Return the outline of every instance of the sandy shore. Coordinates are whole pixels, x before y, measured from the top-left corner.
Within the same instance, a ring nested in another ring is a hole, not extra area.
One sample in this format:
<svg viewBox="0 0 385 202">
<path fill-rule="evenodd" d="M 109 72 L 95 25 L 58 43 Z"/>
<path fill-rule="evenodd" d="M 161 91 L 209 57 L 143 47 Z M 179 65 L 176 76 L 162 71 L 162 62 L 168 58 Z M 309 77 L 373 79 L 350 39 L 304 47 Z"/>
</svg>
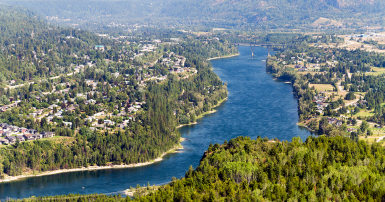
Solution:
<svg viewBox="0 0 385 202">
<path fill-rule="evenodd" d="M 211 60 L 220 59 L 233 57 L 241 55 L 239 53 L 237 54 L 226 56 L 217 57 L 206 59 L 210 61 Z"/>
<path fill-rule="evenodd" d="M 183 147 L 182 145 L 178 145 L 164 153 L 159 157 L 149 162 L 141 163 L 127 165 L 123 165 L 103 166 L 92 166 L 79 168 L 69 169 L 64 169 L 52 171 L 43 172 L 38 174 L 27 174 L 16 176 L 7 176 L 0 182 L 8 182 L 23 179 L 23 178 L 34 177 L 50 175 L 55 175 L 55 174 L 71 172 L 86 171 L 98 170 L 107 169 L 126 168 L 139 167 L 149 165 L 162 160 L 165 155 L 171 153 L 175 153 L 184 148 Z M 184 138 L 181 138 L 181 142 L 184 141 Z"/>
</svg>

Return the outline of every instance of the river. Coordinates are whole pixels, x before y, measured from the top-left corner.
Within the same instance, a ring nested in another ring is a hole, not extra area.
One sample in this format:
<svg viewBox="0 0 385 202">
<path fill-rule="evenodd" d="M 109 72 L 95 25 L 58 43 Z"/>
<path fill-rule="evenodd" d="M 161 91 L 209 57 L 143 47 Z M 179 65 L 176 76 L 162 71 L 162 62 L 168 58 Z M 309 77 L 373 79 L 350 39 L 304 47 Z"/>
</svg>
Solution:
<svg viewBox="0 0 385 202">
<path fill-rule="evenodd" d="M 304 139 L 311 134 L 308 130 L 295 125 L 298 120 L 297 107 L 297 101 L 293 95 L 291 85 L 273 80 L 272 76 L 266 73 L 264 60 L 267 56 L 267 49 L 257 46 L 252 59 L 250 48 L 242 46 L 239 48 L 240 56 L 212 61 L 215 73 L 219 75 L 222 80 L 228 84 L 228 100 L 216 108 L 217 112 L 206 116 L 198 121 L 198 124 L 180 128 L 181 136 L 187 139 L 181 144 L 186 148 L 179 153 L 165 155 L 164 160 L 147 166 L 131 168 L 75 172 L 28 178 L 17 181 L 0 183 L 0 201 L 7 197 L 16 198 L 22 198 L 33 196 L 58 195 L 72 193 L 88 194 L 95 193 L 117 194 L 126 189 L 137 185 L 158 184 L 169 182 L 174 176 L 179 178 L 184 175 L 190 165 L 198 166 L 203 153 L 208 147 L 210 143 L 222 143 L 238 136 L 250 136 L 253 140 L 259 136 L 290 141 L 292 137 L 298 136 Z"/>
</svg>

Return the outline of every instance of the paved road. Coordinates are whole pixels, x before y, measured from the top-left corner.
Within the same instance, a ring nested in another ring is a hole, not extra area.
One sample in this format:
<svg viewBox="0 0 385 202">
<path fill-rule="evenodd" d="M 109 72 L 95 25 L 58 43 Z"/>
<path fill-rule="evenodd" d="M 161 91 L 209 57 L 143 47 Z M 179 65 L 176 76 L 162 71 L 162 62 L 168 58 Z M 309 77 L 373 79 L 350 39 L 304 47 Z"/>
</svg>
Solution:
<svg viewBox="0 0 385 202">
<path fill-rule="evenodd" d="M 384 140 L 385 136 L 381 136 L 383 137 L 379 137 L 377 140 L 377 142 L 380 142 L 383 138 Z"/>
<path fill-rule="evenodd" d="M 347 73 L 350 80 L 351 78 L 351 74 L 348 70 Z"/>
<path fill-rule="evenodd" d="M 354 104 L 355 103 L 359 100 L 359 98 L 352 101 L 348 102 L 345 102 L 345 106 L 349 106 Z M 341 82 L 340 82 L 338 83 L 337 84 L 338 90 L 342 92 L 345 92 L 345 89 L 344 91 L 341 85 Z M 341 107 L 341 106 L 335 109 L 334 110 L 336 111 L 340 109 Z"/>
</svg>

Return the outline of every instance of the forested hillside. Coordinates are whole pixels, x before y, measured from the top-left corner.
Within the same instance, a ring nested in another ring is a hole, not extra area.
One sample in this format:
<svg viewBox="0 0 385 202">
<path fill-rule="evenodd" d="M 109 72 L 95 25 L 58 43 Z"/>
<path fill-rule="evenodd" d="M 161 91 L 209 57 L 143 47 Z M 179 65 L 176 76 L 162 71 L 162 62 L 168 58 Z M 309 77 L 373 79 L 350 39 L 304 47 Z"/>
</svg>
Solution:
<svg viewBox="0 0 385 202">
<path fill-rule="evenodd" d="M 37 78 L 45 78 L 58 75 L 62 73 L 69 73 L 71 64 L 83 64 L 90 60 L 83 56 L 87 51 L 92 50 L 96 43 L 103 41 L 95 35 L 83 30 L 62 28 L 48 25 L 45 21 L 41 20 L 38 15 L 30 11 L 9 6 L 0 5 L 0 24 L 2 33 L 0 39 L 0 81 L 3 85 L 14 79 L 18 83 L 22 83 L 26 81 L 31 81 Z M 108 39 L 102 42 L 108 44 Z"/>
<path fill-rule="evenodd" d="M 199 165 L 195 170 L 191 167 L 186 173 L 184 178 L 178 179 L 174 178 L 171 183 L 160 187 L 154 192 L 147 195 L 135 195 L 134 201 L 265 201 L 382 201 L 385 194 L 385 180 L 384 176 L 385 154 L 385 148 L 378 144 L 369 144 L 364 141 L 356 142 L 344 137 L 308 137 L 305 142 L 298 138 L 293 138 L 291 142 L 258 138 L 252 141 L 249 137 L 238 137 L 222 144 L 210 145 Z M 30 201 L 38 201 L 42 200 L 49 201 L 73 201 L 84 198 L 99 201 L 103 200 L 130 201 L 129 197 L 123 199 L 117 196 L 108 197 L 103 195 L 98 196 L 88 195 L 83 196 L 75 195 L 62 196 L 27 199 Z"/>
<path fill-rule="evenodd" d="M 308 137 L 304 143 L 300 138 L 293 138 L 291 142 L 264 139 L 260 138 L 253 140 L 247 137 L 239 137 L 226 142 L 222 145 L 216 144 L 209 147 L 197 169 L 190 168 L 185 177 L 179 180 L 175 180 L 161 188 L 155 193 L 139 198 L 138 201 L 166 201 L 170 200 L 177 201 L 257 201 L 261 200 L 276 201 L 382 201 L 385 193 L 384 167 L 385 163 L 385 148 L 378 144 L 369 144 L 364 141 L 354 142 L 348 138 L 338 137 L 331 138 L 323 137 Z"/>
<path fill-rule="evenodd" d="M 30 1 L 22 0 L 1 0 L 1 2 L 14 5 L 23 6 L 38 12 L 43 16 L 47 16 L 56 22 L 60 22 L 70 24 L 79 24 L 91 26 L 93 22 L 107 24 L 112 23 L 133 22 L 158 23 L 170 25 L 175 25 L 175 21 L 180 25 L 187 25 L 191 26 L 200 25 L 219 27 L 252 27 L 255 29 L 273 29 L 282 28 L 295 29 L 299 28 L 314 29 L 325 28 L 329 29 L 340 28 L 361 28 L 367 25 L 383 25 L 382 19 L 383 15 L 382 11 L 385 7 L 385 3 L 380 0 L 365 1 L 343 0 L 310 0 L 306 1 L 300 0 L 276 0 L 268 1 L 258 0 L 254 1 L 246 0 L 226 0 L 194 1 L 190 0 L 184 1 L 179 0 L 159 1 L 150 0 L 138 1 L 134 0 L 128 1 L 93 0 L 79 1 L 70 0 L 66 1 L 52 1 L 34 0 Z"/>
</svg>

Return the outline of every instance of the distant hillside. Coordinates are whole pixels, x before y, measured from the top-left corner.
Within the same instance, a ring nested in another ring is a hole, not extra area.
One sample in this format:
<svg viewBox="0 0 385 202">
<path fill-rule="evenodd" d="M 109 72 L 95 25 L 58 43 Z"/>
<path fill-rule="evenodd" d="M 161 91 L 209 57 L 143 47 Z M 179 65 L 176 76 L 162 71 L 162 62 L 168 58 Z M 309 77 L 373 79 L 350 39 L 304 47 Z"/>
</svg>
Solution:
<svg viewBox="0 0 385 202">
<path fill-rule="evenodd" d="M 5 38 L 12 37 L 19 37 L 29 35 L 33 32 L 37 32 L 39 30 L 46 28 L 47 24 L 38 17 L 37 18 L 38 14 L 21 8 L 17 8 L 13 6 L 0 5 L 0 25 L 1 35 L 0 40 Z"/>
<path fill-rule="evenodd" d="M 63 1 L 55 0 L 51 1 L 39 0 L 0 0 L 0 2 L 20 6 L 24 6 L 37 12 L 57 22 L 81 24 L 94 23 L 93 22 L 107 24 L 113 22 L 117 23 L 122 22 L 155 22 L 165 24 L 179 25 L 180 23 L 186 25 L 206 25 L 228 27 L 232 27 L 257 26 L 256 29 L 263 28 L 269 29 L 286 28 L 290 29 L 299 28 L 316 28 L 311 24 L 322 18 L 326 18 L 334 22 L 315 27 L 324 29 L 341 28 L 357 28 L 369 26 L 381 26 L 384 24 L 382 19 L 384 15 L 385 2 L 381 0 L 268 0 L 159 0 L 86 0 L 82 1 L 72 0 Z"/>
<path fill-rule="evenodd" d="M 95 44 L 100 42 L 100 37 L 83 30 L 69 28 L 65 28 L 49 25 L 46 21 L 41 19 L 36 13 L 29 11 L 25 9 L 12 6 L 0 5 L 0 28 L 1 32 L 0 39 L 0 86 L 4 87 L 10 80 L 14 80 L 18 83 L 22 83 L 26 81 L 30 81 L 36 78 L 45 78 L 57 75 L 69 71 L 68 67 L 75 61 L 77 61 L 76 55 L 79 55 L 92 49 Z M 80 62 L 83 64 L 87 61 L 84 57 Z"/>
</svg>

